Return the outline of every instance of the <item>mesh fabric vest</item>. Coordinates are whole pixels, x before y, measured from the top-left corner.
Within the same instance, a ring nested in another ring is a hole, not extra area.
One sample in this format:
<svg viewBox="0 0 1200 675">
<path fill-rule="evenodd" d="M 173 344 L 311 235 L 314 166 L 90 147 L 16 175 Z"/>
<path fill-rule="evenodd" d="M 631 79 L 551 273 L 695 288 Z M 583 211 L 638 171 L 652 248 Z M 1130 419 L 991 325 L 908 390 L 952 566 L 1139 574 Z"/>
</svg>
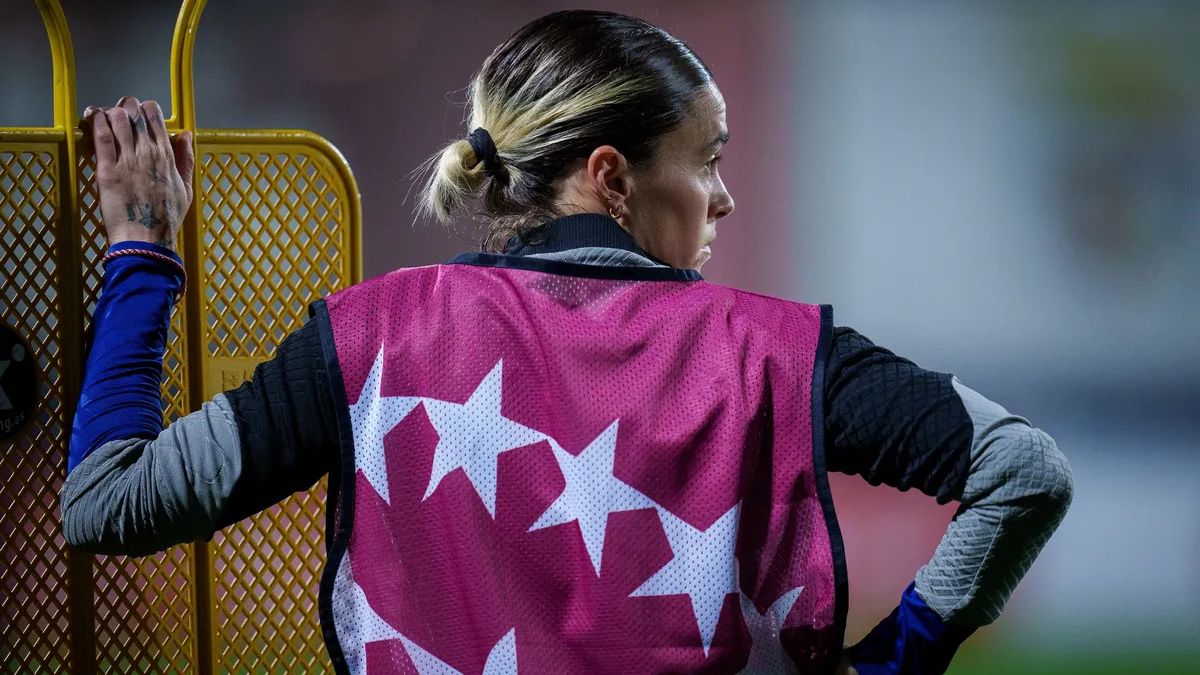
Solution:
<svg viewBox="0 0 1200 675">
<path fill-rule="evenodd" d="M 335 395 L 341 407 L 342 465 L 331 480 L 330 555 L 322 582 L 320 615 L 333 663 L 340 673 L 455 673 L 830 672 L 841 647 L 845 609 L 844 565 L 821 455 L 823 365 L 830 331 L 830 307 L 785 301 L 711 284 L 678 269 L 601 267 L 476 253 L 447 264 L 392 272 L 335 294 L 316 306 Z"/>
</svg>

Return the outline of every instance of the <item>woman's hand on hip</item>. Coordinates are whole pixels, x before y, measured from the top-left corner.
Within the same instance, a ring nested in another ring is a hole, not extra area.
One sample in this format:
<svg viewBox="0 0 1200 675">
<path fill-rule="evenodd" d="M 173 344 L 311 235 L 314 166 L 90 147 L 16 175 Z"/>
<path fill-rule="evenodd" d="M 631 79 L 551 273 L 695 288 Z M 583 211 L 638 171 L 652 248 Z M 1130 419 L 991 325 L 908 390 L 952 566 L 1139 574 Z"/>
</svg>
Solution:
<svg viewBox="0 0 1200 675">
<path fill-rule="evenodd" d="M 103 225 L 109 245 L 124 241 L 145 241 L 173 248 L 176 234 L 193 198 L 192 182 L 194 163 L 191 132 L 184 132 L 172 140 L 168 135 L 160 106 L 154 101 L 139 102 L 137 98 L 127 96 L 120 99 L 115 107 L 89 107 L 84 114 L 84 127 L 90 129 L 96 156 L 96 181 Z"/>
</svg>

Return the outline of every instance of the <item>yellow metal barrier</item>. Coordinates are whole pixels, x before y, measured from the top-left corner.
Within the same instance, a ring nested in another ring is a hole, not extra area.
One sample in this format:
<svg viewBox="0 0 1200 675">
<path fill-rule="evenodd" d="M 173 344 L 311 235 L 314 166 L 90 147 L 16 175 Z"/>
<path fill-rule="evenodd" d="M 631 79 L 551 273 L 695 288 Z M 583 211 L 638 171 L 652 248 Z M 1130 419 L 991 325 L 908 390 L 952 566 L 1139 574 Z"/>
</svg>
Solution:
<svg viewBox="0 0 1200 675">
<path fill-rule="evenodd" d="M 57 0 L 36 0 L 50 38 L 54 78 L 54 125 L 40 128 L 0 128 L 0 322 L 16 332 L 32 352 L 37 372 L 36 408 L 18 433 L 0 442 L 0 672 L 152 672 L 156 673 L 317 672 L 328 669 L 316 615 L 318 581 L 323 561 L 325 482 L 221 533 L 210 543 L 185 544 L 146 558 L 92 556 L 67 548 L 61 536 L 57 496 L 65 474 L 68 435 L 80 384 L 84 332 L 102 280 L 99 262 L 104 250 L 91 157 L 80 151 L 73 53 L 66 21 Z M 166 420 L 175 420 L 218 392 L 239 384 L 304 317 L 308 302 L 361 279 L 361 207 L 356 185 L 345 159 L 323 138 L 302 130 L 213 130 L 196 128 L 193 82 L 193 46 L 205 0 L 185 0 L 177 20 L 171 55 L 171 132 L 194 130 L 196 141 L 195 203 L 185 219 L 178 245 L 189 275 L 188 294 L 172 316 L 162 393 Z"/>
</svg>

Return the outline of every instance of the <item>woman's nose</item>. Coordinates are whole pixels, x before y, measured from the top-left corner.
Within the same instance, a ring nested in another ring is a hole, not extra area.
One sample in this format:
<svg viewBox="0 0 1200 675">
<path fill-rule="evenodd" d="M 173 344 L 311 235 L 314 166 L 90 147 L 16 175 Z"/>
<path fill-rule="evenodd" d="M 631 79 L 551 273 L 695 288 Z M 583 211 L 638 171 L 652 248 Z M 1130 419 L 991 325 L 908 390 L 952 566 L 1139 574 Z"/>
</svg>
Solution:
<svg viewBox="0 0 1200 675">
<path fill-rule="evenodd" d="M 725 217 L 732 213 L 735 207 L 735 202 L 727 190 L 722 190 L 715 201 L 712 208 L 713 220 L 717 220 Z"/>
</svg>

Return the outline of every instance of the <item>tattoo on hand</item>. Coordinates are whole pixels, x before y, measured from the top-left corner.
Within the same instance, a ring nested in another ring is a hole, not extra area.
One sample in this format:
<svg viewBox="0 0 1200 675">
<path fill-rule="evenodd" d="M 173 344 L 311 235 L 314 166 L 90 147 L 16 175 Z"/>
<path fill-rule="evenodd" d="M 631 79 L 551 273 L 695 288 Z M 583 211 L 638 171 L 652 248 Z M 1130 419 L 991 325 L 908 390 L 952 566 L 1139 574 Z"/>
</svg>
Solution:
<svg viewBox="0 0 1200 675">
<path fill-rule="evenodd" d="M 149 176 L 153 183 L 158 184 L 164 184 L 168 183 L 168 178 L 164 175 L 155 167 L 151 167 L 150 176 Z"/>
<path fill-rule="evenodd" d="M 162 230 L 160 239 L 157 243 L 173 249 L 175 244 L 172 223 L 179 223 L 176 203 L 164 199 L 161 203 L 167 222 L 167 227 Z"/>
<path fill-rule="evenodd" d="M 164 224 L 164 221 L 156 216 L 150 203 L 125 203 L 128 218 L 130 222 L 138 222 L 143 225 L 146 229 L 153 229 Z"/>
</svg>

